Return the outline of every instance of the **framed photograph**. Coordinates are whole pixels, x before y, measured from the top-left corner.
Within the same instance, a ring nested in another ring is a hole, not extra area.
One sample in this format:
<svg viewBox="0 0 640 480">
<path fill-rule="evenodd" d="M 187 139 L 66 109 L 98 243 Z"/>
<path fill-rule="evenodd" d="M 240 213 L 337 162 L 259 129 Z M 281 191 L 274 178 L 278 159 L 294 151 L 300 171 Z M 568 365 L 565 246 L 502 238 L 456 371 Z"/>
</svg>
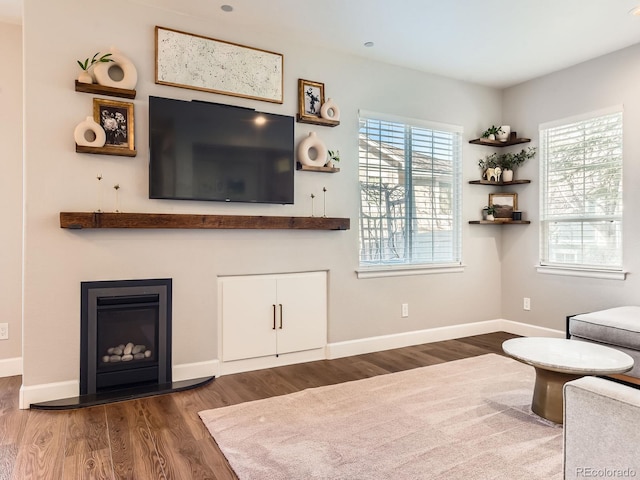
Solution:
<svg viewBox="0 0 640 480">
<path fill-rule="evenodd" d="M 505 193 L 502 192 L 498 193 L 490 193 L 488 204 L 489 206 L 493 205 L 497 211 L 494 215 L 496 219 L 501 218 L 506 218 L 511 219 L 514 210 L 517 210 L 517 193 Z"/>
<path fill-rule="evenodd" d="M 156 83 L 160 84 L 276 103 L 283 103 L 283 55 L 278 53 L 194 34 L 156 26 L 155 29 Z"/>
<path fill-rule="evenodd" d="M 321 107 L 324 103 L 324 84 L 303 79 L 299 79 L 299 114 L 300 118 L 315 119 L 320 118 L 321 114 L 320 113 Z"/>
<path fill-rule="evenodd" d="M 96 122 L 101 125 L 106 134 L 106 142 L 104 147 L 112 149 L 120 149 L 135 152 L 134 141 L 134 103 L 95 98 L 93 100 L 93 115 Z"/>
</svg>

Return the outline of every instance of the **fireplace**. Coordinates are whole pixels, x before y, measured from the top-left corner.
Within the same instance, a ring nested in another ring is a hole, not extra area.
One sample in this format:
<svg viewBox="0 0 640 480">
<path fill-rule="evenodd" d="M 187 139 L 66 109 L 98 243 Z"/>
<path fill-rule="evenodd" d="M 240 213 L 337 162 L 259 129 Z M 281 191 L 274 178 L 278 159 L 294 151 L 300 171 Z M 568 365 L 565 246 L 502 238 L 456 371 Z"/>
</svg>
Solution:
<svg viewBox="0 0 640 480">
<path fill-rule="evenodd" d="M 151 279 L 147 280 L 130 280 L 81 282 L 81 340 L 80 395 L 88 395 L 133 388 L 171 383 L 171 303 L 172 279 Z"/>
</svg>

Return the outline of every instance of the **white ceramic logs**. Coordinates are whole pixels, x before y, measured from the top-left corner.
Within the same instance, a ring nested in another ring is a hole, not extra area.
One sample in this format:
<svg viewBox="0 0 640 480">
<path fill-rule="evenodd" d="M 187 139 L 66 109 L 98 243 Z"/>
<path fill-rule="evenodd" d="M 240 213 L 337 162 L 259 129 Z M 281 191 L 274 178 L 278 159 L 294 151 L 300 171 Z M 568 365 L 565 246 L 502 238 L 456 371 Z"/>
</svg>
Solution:
<svg viewBox="0 0 640 480">
<path fill-rule="evenodd" d="M 104 130 L 91 116 L 87 116 L 85 120 L 79 123 L 75 128 L 74 133 L 74 137 L 76 144 L 80 146 L 103 147 L 106 141 L 106 134 Z"/>
<path fill-rule="evenodd" d="M 98 84 L 105 86 L 132 90 L 135 89 L 137 82 L 137 70 L 130 60 L 113 47 L 109 49 L 112 54 L 109 58 L 113 61 L 98 63 L 93 69 L 93 73 Z"/>
<path fill-rule="evenodd" d="M 325 165 L 327 160 L 327 149 L 323 142 L 318 138 L 315 132 L 310 132 L 308 137 L 301 141 L 298 146 L 298 159 L 301 164 L 308 166 L 321 167 Z M 310 152 L 315 149 L 315 158 L 311 158 Z"/>
<path fill-rule="evenodd" d="M 321 117 L 327 120 L 339 121 L 340 117 L 340 110 L 337 104 L 330 98 L 321 106 Z"/>
</svg>

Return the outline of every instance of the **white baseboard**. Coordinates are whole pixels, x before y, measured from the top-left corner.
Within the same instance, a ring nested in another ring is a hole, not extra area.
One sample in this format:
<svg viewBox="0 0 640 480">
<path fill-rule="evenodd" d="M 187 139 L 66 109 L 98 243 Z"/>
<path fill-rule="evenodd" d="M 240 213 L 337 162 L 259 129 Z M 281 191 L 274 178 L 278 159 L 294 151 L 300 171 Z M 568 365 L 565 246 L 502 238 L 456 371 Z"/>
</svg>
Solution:
<svg viewBox="0 0 640 480">
<path fill-rule="evenodd" d="M 501 319 L 443 327 L 361 339 L 351 341 L 332 343 L 327 346 L 327 358 L 332 359 L 393 349 L 422 344 L 502 331 L 517 335 L 528 336 L 564 337 L 564 332 L 517 322 Z"/>
<path fill-rule="evenodd" d="M 530 337 L 531 336 L 551 337 L 558 338 L 565 338 L 566 336 L 564 330 L 558 330 L 507 320 L 500 320 L 502 327 L 495 331 L 503 331 L 517 335 Z"/>
<path fill-rule="evenodd" d="M 22 375 L 22 357 L 12 358 L 4 359 L 0 360 L 0 378 L 9 377 L 11 376 Z"/>
<path fill-rule="evenodd" d="M 31 404 L 79 396 L 79 381 L 72 380 L 70 381 L 59 382 L 29 386 L 22 385 L 20 389 L 19 400 L 19 409 L 29 409 Z"/>
<path fill-rule="evenodd" d="M 290 353 L 277 356 L 273 356 L 238 360 L 226 362 L 220 362 L 219 376 L 244 372 L 295 364 L 327 359 L 325 348 L 306 351 Z"/>
<path fill-rule="evenodd" d="M 502 319 L 487 321 L 436 328 L 328 344 L 326 348 L 269 357 L 256 358 L 229 362 L 222 362 L 217 359 L 189 364 L 173 365 L 172 370 L 172 381 L 179 381 L 212 376 L 218 376 L 313 361 L 338 358 L 392 349 L 501 331 L 524 336 L 564 337 L 565 332 Z M 69 381 L 21 387 L 19 403 L 21 409 L 27 409 L 32 403 L 36 403 L 79 396 L 79 381 Z M 13 375 L 22 373 L 22 359 L 9 359 L 0 361 L 0 374 L 6 371 Z"/>
<path fill-rule="evenodd" d="M 172 370 L 172 380 L 174 382 L 214 376 L 218 376 L 219 362 L 216 358 L 215 360 L 193 363 L 189 364 L 173 365 Z"/>
</svg>

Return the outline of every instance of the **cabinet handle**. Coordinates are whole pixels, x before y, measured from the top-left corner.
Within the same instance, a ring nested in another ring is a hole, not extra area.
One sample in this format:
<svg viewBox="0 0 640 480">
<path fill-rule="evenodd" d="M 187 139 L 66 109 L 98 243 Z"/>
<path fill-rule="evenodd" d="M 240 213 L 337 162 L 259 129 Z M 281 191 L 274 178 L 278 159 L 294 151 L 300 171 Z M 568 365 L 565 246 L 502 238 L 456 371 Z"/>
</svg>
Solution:
<svg viewBox="0 0 640 480">
<path fill-rule="evenodd" d="M 276 330 L 276 305 L 274 304 L 272 305 L 273 309 L 273 325 L 272 329 Z"/>
<path fill-rule="evenodd" d="M 279 328 L 282 329 L 283 327 L 283 305 L 281 304 L 279 304 L 280 314 L 280 324 Z"/>
</svg>

